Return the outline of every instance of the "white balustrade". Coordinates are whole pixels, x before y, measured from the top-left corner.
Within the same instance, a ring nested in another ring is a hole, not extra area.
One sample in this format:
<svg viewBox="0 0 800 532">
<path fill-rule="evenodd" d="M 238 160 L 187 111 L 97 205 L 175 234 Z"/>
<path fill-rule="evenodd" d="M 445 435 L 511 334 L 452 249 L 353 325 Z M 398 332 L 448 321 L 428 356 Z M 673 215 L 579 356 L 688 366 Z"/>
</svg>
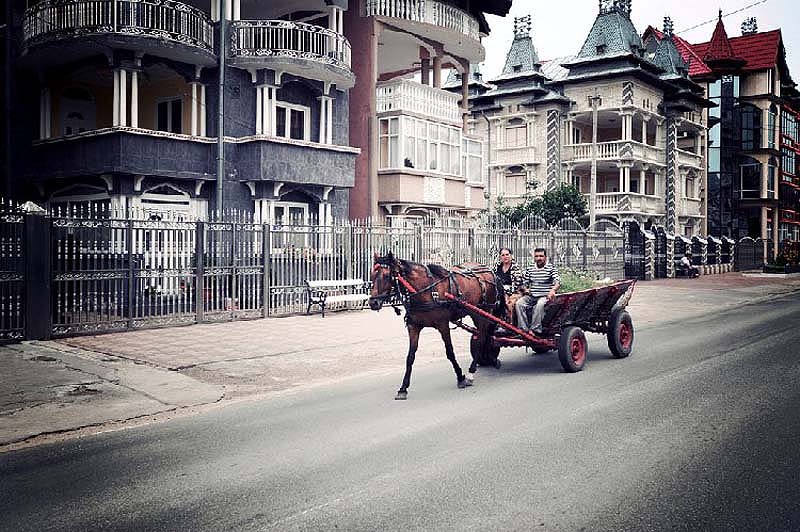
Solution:
<svg viewBox="0 0 800 532">
<path fill-rule="evenodd" d="M 326 28 L 304 23 L 279 20 L 243 20 L 232 22 L 232 48 L 231 52 L 234 57 L 247 57 L 280 56 L 315 60 L 350 68 L 351 64 L 351 47 L 349 42 L 343 35 Z"/>
<path fill-rule="evenodd" d="M 466 35 L 476 40 L 480 40 L 479 25 L 477 20 L 468 13 L 454 6 L 435 0 L 366 0 L 366 16 L 380 16 L 430 24 Z"/>
<path fill-rule="evenodd" d="M 23 32 L 25 41 L 75 35 L 117 33 L 148 36 L 201 47 L 209 51 L 213 50 L 213 29 L 209 16 L 197 8 L 172 0 L 45 0 L 26 10 Z"/>
<path fill-rule="evenodd" d="M 536 157 L 535 147 L 531 146 L 520 147 L 498 148 L 493 152 L 492 164 L 501 165 L 523 164 L 537 162 Z"/>
<path fill-rule="evenodd" d="M 377 90 L 377 113 L 382 113 L 394 111 L 414 113 L 442 121 L 453 123 L 461 123 L 461 109 L 459 105 L 460 95 L 455 94 L 410 80 L 400 80 L 378 85 Z"/>
<path fill-rule="evenodd" d="M 602 142 L 597 144 L 597 160 L 610 160 L 633 159 L 652 162 L 664 162 L 664 150 L 659 148 L 634 141 L 618 140 L 620 141 Z M 572 161 L 591 160 L 592 156 L 592 143 L 585 143 L 583 144 L 573 144 L 565 146 L 565 160 Z"/>
<path fill-rule="evenodd" d="M 663 202 L 663 198 L 658 196 L 646 195 L 638 193 L 596 193 L 595 211 L 606 214 L 624 212 L 636 212 L 658 214 L 664 213 Z M 584 195 L 588 202 L 590 197 L 589 193 Z"/>
</svg>

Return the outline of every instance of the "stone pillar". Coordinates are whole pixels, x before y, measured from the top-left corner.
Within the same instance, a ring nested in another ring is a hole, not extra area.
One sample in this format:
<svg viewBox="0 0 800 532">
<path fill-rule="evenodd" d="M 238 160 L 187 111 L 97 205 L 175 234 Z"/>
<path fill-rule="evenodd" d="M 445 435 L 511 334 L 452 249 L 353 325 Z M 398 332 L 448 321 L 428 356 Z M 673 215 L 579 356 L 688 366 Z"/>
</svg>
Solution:
<svg viewBox="0 0 800 532">
<path fill-rule="evenodd" d="M 130 125 L 134 128 L 138 128 L 138 70 L 131 70 L 131 88 Z M 193 107 L 196 99 L 193 97 Z"/>
<path fill-rule="evenodd" d="M 229 0 L 232 5 L 232 16 L 233 16 L 232 20 L 240 20 L 240 0 Z"/>
<path fill-rule="evenodd" d="M 642 194 L 646 194 L 646 171 L 643 167 L 641 170 L 640 168 L 639 185 L 639 193 Z"/>
<path fill-rule="evenodd" d="M 665 210 L 666 214 L 665 227 L 666 231 L 674 233 L 678 230 L 676 183 L 678 176 L 676 165 L 677 125 L 675 117 L 669 116 L 667 119 L 666 160 L 665 197 Z"/>
<path fill-rule="evenodd" d="M 462 76 L 462 85 L 461 89 L 462 95 L 461 107 L 462 111 L 462 129 L 465 133 L 467 130 L 469 111 L 469 62 L 466 66 L 466 72 Z"/>
<path fill-rule="evenodd" d="M 617 163 L 619 170 L 619 181 L 618 190 L 621 194 L 625 192 L 625 176 L 623 164 L 622 162 L 617 162 Z"/>
<path fill-rule="evenodd" d="M 624 183 L 625 189 L 624 187 L 624 192 L 626 193 L 630 193 L 631 191 L 630 182 L 631 166 L 629 165 L 625 165 L 623 169 Z"/>
<path fill-rule="evenodd" d="M 207 136 L 206 125 L 206 88 L 204 84 L 200 84 L 200 102 L 199 111 L 200 115 L 199 126 L 199 132 L 200 136 Z"/>
<path fill-rule="evenodd" d="M 649 121 L 649 117 L 643 117 L 642 122 L 642 142 L 643 144 L 647 144 L 647 125 Z"/>
<path fill-rule="evenodd" d="M 263 127 L 263 112 L 264 108 L 263 97 L 264 92 L 262 86 L 256 86 L 256 116 L 255 131 L 256 135 L 260 135 L 264 134 Z"/>
<path fill-rule="evenodd" d="M 119 107 L 119 99 L 120 93 L 119 89 L 120 83 L 120 72 L 118 69 L 114 69 L 113 72 L 112 107 L 112 126 L 120 126 Z"/>
<path fill-rule="evenodd" d="M 191 104 L 190 127 L 190 134 L 194 136 L 198 135 L 198 98 L 199 94 L 197 82 L 190 82 L 191 90 Z"/>
<path fill-rule="evenodd" d="M 318 99 L 320 103 L 320 114 L 319 137 L 319 143 L 324 144 L 332 144 L 332 98 L 329 96 L 320 96 Z"/>
<path fill-rule="evenodd" d="M 440 55 L 438 55 L 433 58 L 433 84 L 434 88 L 441 89 L 441 63 L 442 59 Z"/>
<path fill-rule="evenodd" d="M 120 107 L 119 112 L 119 125 L 123 127 L 127 126 L 127 71 L 124 69 L 119 69 L 120 74 L 119 91 L 119 103 Z"/>
</svg>

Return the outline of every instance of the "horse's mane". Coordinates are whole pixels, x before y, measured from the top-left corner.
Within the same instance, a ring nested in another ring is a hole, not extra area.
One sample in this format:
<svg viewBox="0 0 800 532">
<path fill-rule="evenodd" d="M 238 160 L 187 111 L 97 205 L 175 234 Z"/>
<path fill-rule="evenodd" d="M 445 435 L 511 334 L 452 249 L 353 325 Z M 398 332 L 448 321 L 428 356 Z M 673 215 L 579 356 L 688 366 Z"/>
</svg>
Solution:
<svg viewBox="0 0 800 532">
<path fill-rule="evenodd" d="M 428 264 L 427 266 L 433 275 L 437 277 L 444 278 L 448 277 L 450 274 L 449 270 L 437 264 Z"/>
</svg>

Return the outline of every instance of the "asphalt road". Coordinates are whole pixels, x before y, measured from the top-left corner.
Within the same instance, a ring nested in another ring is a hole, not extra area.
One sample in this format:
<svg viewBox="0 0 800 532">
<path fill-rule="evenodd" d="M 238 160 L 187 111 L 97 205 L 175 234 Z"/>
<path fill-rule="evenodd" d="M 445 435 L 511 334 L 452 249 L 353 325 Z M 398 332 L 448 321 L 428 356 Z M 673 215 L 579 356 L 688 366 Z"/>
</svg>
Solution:
<svg viewBox="0 0 800 532">
<path fill-rule="evenodd" d="M 693 320 L 637 330 L 633 356 L 623 360 L 610 359 L 604 337 L 590 334 L 589 360 L 583 373 L 564 374 L 555 354 L 531 356 L 520 349 L 504 349 L 502 370 L 480 369 L 474 387 L 458 391 L 448 362 L 425 365 L 415 373 L 406 403 L 392 400 L 402 375 L 402 353 L 398 353 L 398 372 L 309 389 L 259 402 L 242 403 L 190 417 L 0 455 L 0 531 L 129 531 L 404 530 L 571 530 L 767 531 L 800 530 L 800 330 L 800 296 L 795 295 Z"/>
</svg>

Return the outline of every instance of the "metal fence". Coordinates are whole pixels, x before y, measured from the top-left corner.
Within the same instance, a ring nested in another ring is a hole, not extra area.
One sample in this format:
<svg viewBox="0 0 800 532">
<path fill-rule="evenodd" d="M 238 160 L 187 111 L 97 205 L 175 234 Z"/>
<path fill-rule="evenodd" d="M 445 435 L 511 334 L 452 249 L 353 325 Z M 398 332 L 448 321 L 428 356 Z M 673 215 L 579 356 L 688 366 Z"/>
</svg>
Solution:
<svg viewBox="0 0 800 532">
<path fill-rule="evenodd" d="M 418 226 L 393 227 L 368 220 L 335 222 L 329 225 L 268 225 L 245 218 L 212 222 L 153 217 L 115 217 L 99 212 L 55 212 L 43 215 L 22 213 L 16 206 L 1 204 L 0 221 L 0 338 L 32 337 L 31 330 L 44 331 L 43 336 L 65 336 L 74 334 L 293 314 L 305 311 L 309 300 L 305 281 L 353 278 L 369 280 L 375 253 L 393 252 L 397 257 L 449 267 L 470 262 L 493 264 L 501 247 L 513 248 L 522 267 L 532 264 L 529 249 L 543 246 L 559 268 L 592 271 L 599 277 L 623 278 L 623 231 L 615 224 L 603 223 L 587 231 L 574 220 L 564 220 L 553 228 L 535 216 L 513 226 L 485 218 L 451 228 L 444 219 L 431 219 Z M 26 295 L 26 273 L 43 278 L 36 291 Z M 39 309 L 26 315 L 31 323 L 26 327 L 25 302 Z M 32 263 L 26 266 L 26 251 Z"/>
</svg>

